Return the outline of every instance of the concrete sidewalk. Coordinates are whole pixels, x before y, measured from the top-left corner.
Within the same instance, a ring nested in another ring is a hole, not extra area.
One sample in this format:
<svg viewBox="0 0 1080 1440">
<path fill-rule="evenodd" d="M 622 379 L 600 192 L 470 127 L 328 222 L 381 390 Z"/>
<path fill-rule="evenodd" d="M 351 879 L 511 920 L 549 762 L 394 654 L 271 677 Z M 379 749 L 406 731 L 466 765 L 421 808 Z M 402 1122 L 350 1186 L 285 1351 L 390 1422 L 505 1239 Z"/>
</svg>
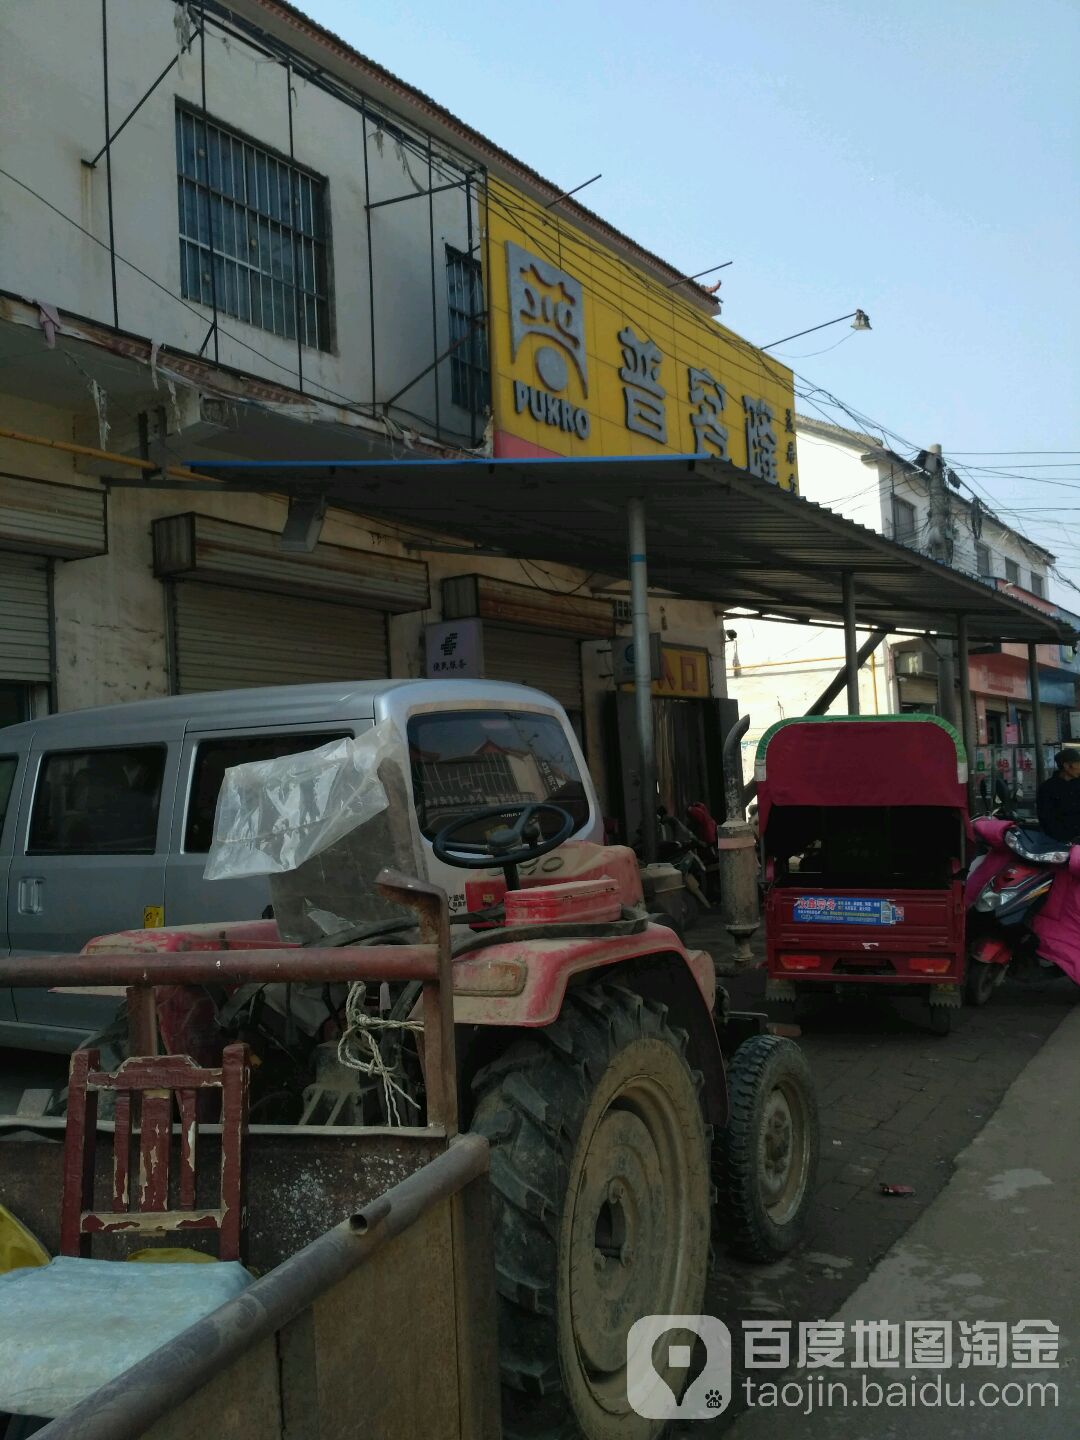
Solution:
<svg viewBox="0 0 1080 1440">
<path fill-rule="evenodd" d="M 993 1117 L 960 1156 L 950 1183 L 833 1317 L 847 1322 L 846 1359 L 854 1358 L 851 1324 L 855 1321 L 951 1320 L 956 1322 L 1046 1320 L 1060 1327 L 1059 1369 L 953 1367 L 940 1373 L 953 1405 L 906 1402 L 904 1409 L 833 1404 L 805 1415 L 797 1408 L 774 1404 L 745 1412 L 727 1432 L 735 1440 L 761 1440 L 798 1434 L 800 1440 L 930 1440 L 957 1435 L 998 1440 L 1072 1440 L 1080 1434 L 1080 1007 L 1071 1012 L 1011 1086 Z M 844 1381 L 853 1400 L 860 1399 L 864 1379 L 885 1388 L 902 1381 L 906 1391 L 936 1377 L 932 1369 L 791 1369 L 785 1372 L 754 1370 L 755 1381 L 804 1384 L 811 1375 L 815 1408 L 821 1383 Z M 1005 1391 L 1005 1401 L 987 1405 L 977 1394 L 986 1383 Z M 1057 1385 L 1057 1403 L 1037 1387 L 1042 1381 Z M 963 1411 L 955 1406 L 964 1384 Z"/>
</svg>

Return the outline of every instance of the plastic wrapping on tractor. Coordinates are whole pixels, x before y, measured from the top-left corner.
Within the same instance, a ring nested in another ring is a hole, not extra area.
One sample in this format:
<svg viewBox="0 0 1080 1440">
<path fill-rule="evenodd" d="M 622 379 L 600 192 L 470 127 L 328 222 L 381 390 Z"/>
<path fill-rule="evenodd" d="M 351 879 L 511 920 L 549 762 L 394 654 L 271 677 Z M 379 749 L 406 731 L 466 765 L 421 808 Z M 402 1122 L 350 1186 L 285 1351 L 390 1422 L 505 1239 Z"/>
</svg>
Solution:
<svg viewBox="0 0 1080 1440">
<path fill-rule="evenodd" d="M 405 742 L 388 720 L 357 738 L 340 741 L 307 752 L 228 769 L 215 820 L 215 835 L 206 870 L 207 878 L 266 873 L 280 937 L 297 943 L 313 942 L 377 920 L 410 919 L 413 913 L 382 897 L 375 881 L 387 866 L 407 874 L 424 875 L 425 867 L 412 816 L 408 781 L 404 771 Z"/>
<path fill-rule="evenodd" d="M 357 738 L 344 738 L 312 750 L 227 768 L 217 803 L 213 839 L 204 873 L 207 880 L 289 872 L 329 848 L 386 808 L 388 800 L 378 774 L 380 763 L 399 756 L 404 745 L 391 722 L 385 721 Z"/>
</svg>

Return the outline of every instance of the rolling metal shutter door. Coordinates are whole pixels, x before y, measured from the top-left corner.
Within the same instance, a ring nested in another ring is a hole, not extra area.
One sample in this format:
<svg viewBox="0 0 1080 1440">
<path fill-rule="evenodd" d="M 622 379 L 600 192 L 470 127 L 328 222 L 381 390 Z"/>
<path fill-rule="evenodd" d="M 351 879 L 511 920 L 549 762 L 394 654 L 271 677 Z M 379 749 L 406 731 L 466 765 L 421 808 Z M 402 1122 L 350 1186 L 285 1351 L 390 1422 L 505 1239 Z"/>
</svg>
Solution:
<svg viewBox="0 0 1080 1440">
<path fill-rule="evenodd" d="M 267 685 L 380 678 L 389 674 L 385 613 L 289 596 L 192 583 L 177 582 L 173 594 L 173 637 L 175 680 L 178 693 Z"/>
<path fill-rule="evenodd" d="M 0 551 L 0 680 L 47 684 L 51 678 L 51 648 L 48 562 L 42 558 Z"/>
<path fill-rule="evenodd" d="M 568 710 L 579 712 L 583 709 L 580 642 L 573 638 L 494 625 L 485 621 L 483 635 L 485 674 L 488 679 L 507 681 L 531 686 L 550 694 Z"/>
</svg>

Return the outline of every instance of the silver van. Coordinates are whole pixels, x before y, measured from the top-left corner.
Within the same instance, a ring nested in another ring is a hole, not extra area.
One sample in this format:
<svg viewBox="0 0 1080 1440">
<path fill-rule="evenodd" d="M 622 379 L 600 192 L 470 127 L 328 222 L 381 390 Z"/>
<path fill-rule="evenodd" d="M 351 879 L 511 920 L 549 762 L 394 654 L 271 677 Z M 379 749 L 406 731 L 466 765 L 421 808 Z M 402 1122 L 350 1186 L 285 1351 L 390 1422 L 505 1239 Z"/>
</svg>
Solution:
<svg viewBox="0 0 1080 1440">
<path fill-rule="evenodd" d="M 571 812 L 578 824 L 574 838 L 603 842 L 603 821 L 585 762 L 566 713 L 551 697 L 526 687 L 487 681 L 376 680 L 213 692 L 64 713 L 0 729 L 0 953 L 73 952 L 99 934 L 147 926 L 258 918 L 270 902 L 265 877 L 206 882 L 203 876 L 223 774 L 229 766 L 311 749 L 392 718 L 409 745 L 411 795 L 430 879 L 447 889 L 453 909 L 464 908 L 464 873 L 435 861 L 429 839 L 450 820 L 490 805 L 550 800 Z M 112 1019 L 116 1001 L 40 990 L 0 988 L 0 1044 L 67 1051 Z"/>
</svg>

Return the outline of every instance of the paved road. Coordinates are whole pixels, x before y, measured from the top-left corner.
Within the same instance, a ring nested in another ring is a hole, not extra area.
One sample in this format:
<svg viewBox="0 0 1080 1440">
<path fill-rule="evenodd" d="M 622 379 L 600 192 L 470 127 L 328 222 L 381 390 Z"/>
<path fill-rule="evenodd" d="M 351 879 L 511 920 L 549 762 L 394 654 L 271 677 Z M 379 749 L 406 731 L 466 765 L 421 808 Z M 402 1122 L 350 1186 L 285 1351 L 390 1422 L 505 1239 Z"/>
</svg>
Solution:
<svg viewBox="0 0 1080 1440">
<path fill-rule="evenodd" d="M 717 1256 L 705 1303 L 735 1334 L 738 1323 L 747 1318 L 823 1319 L 833 1315 L 950 1181 L 958 1157 L 993 1115 L 1009 1087 L 1080 999 L 1080 992 L 1066 980 L 1036 990 L 1006 982 L 983 1008 L 958 1011 L 953 1034 L 941 1039 L 928 1031 L 925 1008 L 915 1001 L 822 1004 L 801 1020 L 803 1045 L 816 1080 L 822 1121 L 822 1164 L 809 1238 L 803 1250 L 774 1266 L 758 1267 Z M 759 971 L 727 982 L 736 1007 L 763 1009 L 764 975 Z M 913 1198 L 888 1198 L 879 1193 L 881 1182 L 913 1185 Z M 731 1411 L 708 1429 L 711 1434 L 731 1424 Z M 703 925 L 691 940 L 706 946 L 710 936 Z M 685 1431 L 689 1440 L 705 1428 L 698 1423 Z M 775 1435 L 787 1433 L 779 1416 Z"/>
<path fill-rule="evenodd" d="M 946 1440 L 960 1432 L 968 1440 L 1073 1440 L 1080 1432 L 1080 1249 L 1076 1241 L 1075 1201 L 1080 1192 L 1080 1152 L 1074 1099 L 1080 1088 L 1080 1007 L 1076 1006 L 1012 1085 L 994 1115 L 958 1159 L 956 1172 L 948 1185 L 841 1308 L 840 1317 L 848 1324 L 887 1317 L 891 1322 L 952 1320 L 952 1364 L 937 1372 L 880 1364 L 872 1370 L 830 1369 L 824 1379 L 842 1382 L 831 1391 L 849 1402 L 810 1408 L 807 1416 L 766 1407 L 745 1414 L 733 1430 L 739 1440 L 768 1440 L 798 1427 L 799 1440 L 908 1440 Z M 1016 1352 L 1015 1332 L 1025 1320 L 1036 1335 L 1044 1321 L 1057 1328 L 1061 1347 Z M 977 1353 L 969 1339 L 980 1331 L 994 1345 L 994 1325 L 1012 1332 L 1011 1355 Z M 806 1385 L 807 1371 L 794 1370 L 793 1399 L 820 1393 L 821 1371 Z M 913 1393 L 917 1403 L 889 1409 L 881 1406 L 880 1391 Z M 875 1413 L 866 1414 L 867 1395 Z"/>
</svg>

